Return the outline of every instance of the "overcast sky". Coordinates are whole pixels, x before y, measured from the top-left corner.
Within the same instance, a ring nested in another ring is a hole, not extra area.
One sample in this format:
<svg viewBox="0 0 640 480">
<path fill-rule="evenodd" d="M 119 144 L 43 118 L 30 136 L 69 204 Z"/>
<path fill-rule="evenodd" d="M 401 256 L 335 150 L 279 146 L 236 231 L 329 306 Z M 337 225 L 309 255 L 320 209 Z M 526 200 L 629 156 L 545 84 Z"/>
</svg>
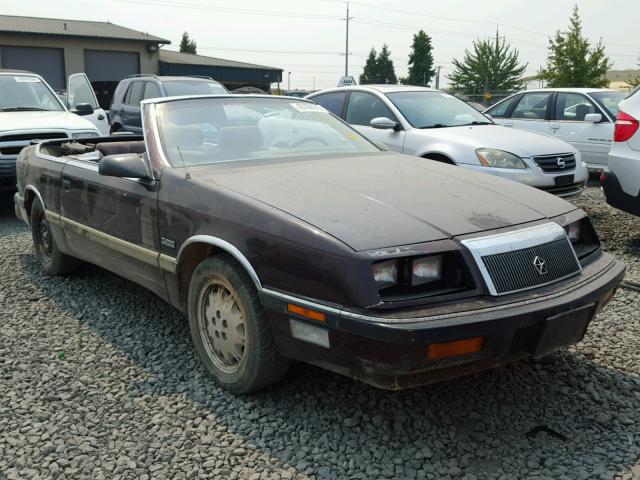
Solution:
<svg viewBox="0 0 640 480">
<path fill-rule="evenodd" d="M 197 43 L 199 54 L 262 64 L 284 69 L 284 88 L 287 83 L 287 72 L 291 71 L 291 88 L 311 89 L 335 86 L 344 69 L 345 33 L 345 2 L 337 0 L 281 0 L 277 1 L 239 0 L 231 1 L 213 0 L 0 0 L 2 14 L 107 21 L 169 39 L 173 43 L 166 48 L 177 50 L 182 32 L 186 30 Z M 363 0 L 350 3 L 350 53 L 350 74 L 357 77 L 361 72 L 369 49 L 374 46 L 379 50 L 383 43 L 389 44 L 398 77 L 406 74 L 408 55 L 413 33 L 422 28 L 433 38 L 435 64 L 442 67 L 441 87 L 446 85 L 446 75 L 451 69 L 452 58 L 461 58 L 474 38 L 494 36 L 497 23 L 501 33 L 520 53 L 520 60 L 528 63 L 527 74 L 534 74 L 545 62 L 549 36 L 559 29 L 566 29 L 575 0 L 439 0 Z M 640 46 L 637 30 L 640 13 L 640 0 L 578 0 L 585 35 L 594 42 L 601 37 L 617 69 L 636 68 Z"/>
</svg>

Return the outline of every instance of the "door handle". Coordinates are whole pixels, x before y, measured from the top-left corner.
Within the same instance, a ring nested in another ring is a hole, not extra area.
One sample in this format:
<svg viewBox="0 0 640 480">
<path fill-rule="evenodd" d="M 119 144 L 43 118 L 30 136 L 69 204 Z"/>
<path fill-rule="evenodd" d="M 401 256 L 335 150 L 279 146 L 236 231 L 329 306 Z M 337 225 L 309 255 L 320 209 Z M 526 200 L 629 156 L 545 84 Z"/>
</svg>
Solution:
<svg viewBox="0 0 640 480">
<path fill-rule="evenodd" d="M 513 123 L 503 123 L 503 126 L 508 127 L 513 127 Z"/>
<path fill-rule="evenodd" d="M 63 179 L 62 181 L 62 185 L 63 191 L 67 192 L 70 191 L 71 185 L 71 181 L 66 179 Z"/>
<path fill-rule="evenodd" d="M 555 132 L 555 131 L 559 130 L 560 126 L 558 125 L 551 125 L 550 128 L 551 130 Z"/>
</svg>

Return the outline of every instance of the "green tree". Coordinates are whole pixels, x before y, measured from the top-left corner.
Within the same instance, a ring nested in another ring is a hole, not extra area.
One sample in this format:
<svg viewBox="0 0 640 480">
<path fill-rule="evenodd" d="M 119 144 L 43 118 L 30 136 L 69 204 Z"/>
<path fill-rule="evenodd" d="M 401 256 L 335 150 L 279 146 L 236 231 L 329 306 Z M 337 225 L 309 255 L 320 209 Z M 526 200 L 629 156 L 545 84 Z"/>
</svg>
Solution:
<svg viewBox="0 0 640 480">
<path fill-rule="evenodd" d="M 408 64 L 409 65 L 408 76 L 401 79 L 401 83 L 411 85 L 428 85 L 435 74 L 433 67 L 433 59 L 431 37 L 421 30 L 416 34 L 414 34 Z"/>
<path fill-rule="evenodd" d="M 395 72 L 393 62 L 390 57 L 391 53 L 387 44 L 384 44 L 376 59 L 377 71 L 378 74 L 377 83 L 384 84 L 397 84 L 398 82 Z"/>
<path fill-rule="evenodd" d="M 550 42 L 546 68 L 540 70 L 539 78 L 546 80 L 548 87 L 605 87 L 610 83 L 605 76 L 613 64 L 605 53 L 605 49 L 600 40 L 592 49 L 589 40 L 583 37 L 581 22 L 576 5 L 570 18 L 569 30 L 565 32 L 557 31 L 555 37 Z"/>
<path fill-rule="evenodd" d="M 477 40 L 473 42 L 473 52 L 465 50 L 464 60 L 453 59 L 454 71 L 447 76 L 453 89 L 467 93 L 512 90 L 523 88 L 522 77 L 528 64 L 519 64 L 519 52 L 507 44 L 504 38 L 501 40 L 497 30 L 495 40 Z"/>
<path fill-rule="evenodd" d="M 378 79 L 378 73 L 377 56 L 375 48 L 372 47 L 366 62 L 363 72 L 360 76 L 360 84 L 368 84 L 377 83 Z"/>
<path fill-rule="evenodd" d="M 197 45 L 195 41 L 190 39 L 188 34 L 185 30 L 182 35 L 180 46 L 180 52 L 184 53 L 197 54 Z"/>
<path fill-rule="evenodd" d="M 636 75 L 635 77 L 625 82 L 632 88 L 634 88 L 640 85 L 640 75 Z M 640 63 L 638 63 L 637 66 L 640 66 Z"/>
</svg>

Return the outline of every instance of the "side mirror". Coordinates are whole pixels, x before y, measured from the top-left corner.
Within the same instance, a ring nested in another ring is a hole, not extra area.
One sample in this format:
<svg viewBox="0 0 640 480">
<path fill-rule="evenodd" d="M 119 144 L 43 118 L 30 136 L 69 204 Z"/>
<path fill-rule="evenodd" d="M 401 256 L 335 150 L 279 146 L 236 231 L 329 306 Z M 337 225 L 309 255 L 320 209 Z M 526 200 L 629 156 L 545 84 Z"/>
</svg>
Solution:
<svg viewBox="0 0 640 480">
<path fill-rule="evenodd" d="M 82 116 L 91 115 L 94 111 L 93 107 L 90 104 L 86 103 L 80 103 L 75 106 L 71 111 L 76 114 Z"/>
<path fill-rule="evenodd" d="M 603 116 L 599 113 L 590 113 L 585 115 L 585 119 L 584 117 L 585 122 L 593 123 L 597 123 L 601 121 Z"/>
<path fill-rule="evenodd" d="M 147 165 L 142 155 L 133 153 L 127 153 L 125 154 L 119 154 L 109 155 L 102 158 L 99 163 L 99 174 L 105 176 L 119 177 L 152 180 L 152 176 Z"/>
<path fill-rule="evenodd" d="M 370 125 L 372 128 L 385 130 L 388 129 L 396 129 L 398 126 L 397 122 L 392 120 L 387 117 L 377 117 L 370 120 Z"/>
</svg>

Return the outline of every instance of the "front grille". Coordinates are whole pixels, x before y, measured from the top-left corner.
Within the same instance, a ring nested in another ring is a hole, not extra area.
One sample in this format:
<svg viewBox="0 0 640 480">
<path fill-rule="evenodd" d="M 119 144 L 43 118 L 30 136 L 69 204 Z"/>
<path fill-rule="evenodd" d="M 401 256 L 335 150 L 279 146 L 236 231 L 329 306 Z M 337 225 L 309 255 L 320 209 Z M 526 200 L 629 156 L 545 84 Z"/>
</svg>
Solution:
<svg viewBox="0 0 640 480">
<path fill-rule="evenodd" d="M 61 138 L 65 138 L 68 136 L 64 133 L 58 132 L 32 132 L 34 133 L 16 134 L 12 134 L 0 136 L 0 142 L 28 141 L 29 142 L 33 140 L 57 139 Z"/>
<path fill-rule="evenodd" d="M 565 197 L 574 196 L 580 194 L 584 189 L 584 183 L 579 182 L 561 186 L 544 186 L 536 187 L 539 189 L 560 197 Z"/>
<path fill-rule="evenodd" d="M 541 323 L 519 328 L 515 333 L 509 350 L 509 354 L 533 353 L 537 344 L 541 331 L 542 327 Z"/>
<path fill-rule="evenodd" d="M 581 268 L 575 256 L 572 246 L 566 237 L 549 242 L 517 250 L 489 255 L 481 257 L 485 267 L 494 286 L 497 294 L 502 294 L 526 289 L 547 284 L 578 273 Z M 540 271 L 540 260 L 544 262 L 544 268 Z M 533 261 L 539 259 L 537 268 Z"/>
<path fill-rule="evenodd" d="M 575 169 L 576 163 L 574 154 L 557 154 L 555 155 L 546 155 L 534 156 L 533 159 L 541 168 L 544 172 L 549 173 L 569 172 Z"/>
<path fill-rule="evenodd" d="M 25 147 L 21 146 L 14 146 L 12 147 L 0 147 L 0 154 L 5 155 L 18 155 L 22 149 L 23 148 Z"/>
</svg>

